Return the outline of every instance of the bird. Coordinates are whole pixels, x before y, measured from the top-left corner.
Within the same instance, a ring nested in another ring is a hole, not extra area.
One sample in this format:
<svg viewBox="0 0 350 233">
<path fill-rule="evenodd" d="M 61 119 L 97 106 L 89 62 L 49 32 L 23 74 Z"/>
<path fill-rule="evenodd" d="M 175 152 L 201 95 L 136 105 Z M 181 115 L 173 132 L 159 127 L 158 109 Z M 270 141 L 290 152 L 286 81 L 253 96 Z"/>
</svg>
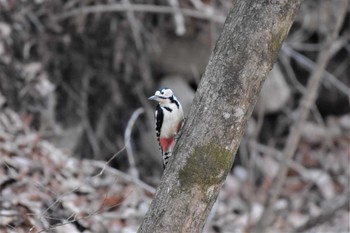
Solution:
<svg viewBox="0 0 350 233">
<path fill-rule="evenodd" d="M 155 112 L 155 127 L 157 139 L 159 143 L 163 161 L 164 170 L 167 165 L 170 157 L 171 157 L 173 148 L 174 148 L 176 136 L 177 136 L 182 126 L 184 118 L 183 110 L 181 104 L 177 99 L 174 94 L 172 90 L 168 88 L 161 88 L 156 91 L 154 95 L 148 98 L 150 100 L 154 100 L 158 102 Z"/>
</svg>

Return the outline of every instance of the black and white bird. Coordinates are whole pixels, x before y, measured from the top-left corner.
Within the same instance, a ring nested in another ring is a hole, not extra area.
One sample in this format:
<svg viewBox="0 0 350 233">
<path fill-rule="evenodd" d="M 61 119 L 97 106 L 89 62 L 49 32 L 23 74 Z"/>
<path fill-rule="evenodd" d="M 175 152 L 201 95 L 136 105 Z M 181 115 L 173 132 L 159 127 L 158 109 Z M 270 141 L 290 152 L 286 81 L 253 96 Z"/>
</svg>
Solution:
<svg viewBox="0 0 350 233">
<path fill-rule="evenodd" d="M 154 100 L 158 102 L 155 112 L 155 124 L 156 134 L 162 153 L 163 164 L 165 168 L 171 155 L 172 155 L 172 150 L 175 144 L 175 137 L 181 129 L 183 120 L 184 119 L 182 106 L 173 93 L 171 89 L 166 88 L 162 88 L 157 90 L 153 96 L 149 97 L 150 100 Z"/>
</svg>

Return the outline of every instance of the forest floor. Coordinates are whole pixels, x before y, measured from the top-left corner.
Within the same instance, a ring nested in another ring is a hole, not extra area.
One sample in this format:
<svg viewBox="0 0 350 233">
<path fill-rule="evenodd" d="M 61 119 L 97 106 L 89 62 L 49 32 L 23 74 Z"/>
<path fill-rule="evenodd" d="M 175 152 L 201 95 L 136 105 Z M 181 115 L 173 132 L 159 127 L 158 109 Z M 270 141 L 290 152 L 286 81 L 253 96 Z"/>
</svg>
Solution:
<svg viewBox="0 0 350 233">
<path fill-rule="evenodd" d="M 61 233 L 89 232 L 98 233 L 136 232 L 150 204 L 162 174 L 158 144 L 148 141 L 154 137 L 153 113 L 146 97 L 153 93 L 166 78 L 176 76 L 181 82 L 179 89 L 190 90 L 179 95 L 187 98 L 186 106 L 189 107 L 214 45 L 233 1 L 184 0 L 180 1 L 165 1 L 147 0 L 129 1 L 82 0 L 30 1 L 0 1 L 0 233 L 44 232 Z M 317 232 L 327 233 L 350 232 L 350 52 L 349 7 L 349 0 L 306 0 L 301 6 L 270 77 L 266 81 L 252 117 L 249 121 L 232 169 L 209 216 L 203 233 L 247 233 L 252 231 L 269 207 L 273 211 L 266 232 Z M 299 142 L 290 161 L 285 181 L 277 199 L 268 205 L 265 204 L 278 177 L 288 139 L 298 121 L 303 98 L 309 92 L 307 84 L 315 72 L 321 74 L 317 97 L 307 111 L 310 115 L 302 123 Z M 135 155 L 135 165 L 129 166 L 124 135 L 131 113 L 141 107 L 146 113 L 138 119 L 128 144 Z M 327 49 L 328 59 L 321 69 L 318 62 Z M 329 38 L 333 39 L 330 46 L 326 46 Z M 54 143 L 57 138 L 62 139 L 60 143 Z"/>
<path fill-rule="evenodd" d="M 0 115 L 0 193 L 0 232 L 56 232 L 60 233 L 89 232 L 136 232 L 149 206 L 156 187 L 152 187 L 138 178 L 109 166 L 104 161 L 77 159 L 68 153 L 58 149 L 47 141 L 41 138 L 38 133 L 28 128 L 23 120 L 13 110 L 5 109 Z M 349 232 L 349 183 L 350 133 L 350 114 L 331 121 L 338 121 L 338 129 L 334 124 L 323 130 L 336 132 L 327 145 L 311 145 L 305 141 L 300 143 L 299 150 L 303 152 L 298 154 L 291 164 L 283 191 L 273 207 L 276 217 L 269 228 L 269 232 Z M 261 153 L 255 158 L 259 170 L 252 171 L 241 166 L 234 166 L 232 173 L 228 176 L 206 225 L 205 232 L 248 232 L 261 216 L 265 208 L 263 202 L 268 193 L 268 189 L 278 169 L 280 153 L 274 149 L 258 145 L 254 145 Z M 253 184 L 249 178 L 249 172 L 258 172 L 261 180 Z M 321 160 L 320 153 L 324 156 Z"/>
</svg>

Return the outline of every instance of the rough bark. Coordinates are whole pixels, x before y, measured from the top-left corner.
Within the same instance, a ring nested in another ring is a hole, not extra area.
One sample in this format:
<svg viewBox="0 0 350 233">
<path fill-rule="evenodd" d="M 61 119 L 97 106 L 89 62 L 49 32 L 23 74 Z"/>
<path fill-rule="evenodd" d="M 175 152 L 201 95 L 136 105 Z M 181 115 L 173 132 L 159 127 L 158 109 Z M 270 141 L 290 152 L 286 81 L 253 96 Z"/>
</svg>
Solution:
<svg viewBox="0 0 350 233">
<path fill-rule="evenodd" d="M 248 119 L 251 114 L 264 81 L 275 61 L 282 43 L 287 35 L 294 18 L 295 12 L 300 4 L 300 0 L 266 0 L 262 1 L 248 0 L 235 1 L 228 15 L 221 34 L 211 56 L 204 75 L 199 86 L 192 106 L 175 149 L 173 156 L 165 171 L 149 210 L 138 232 L 200 232 L 203 228 L 210 210 L 231 167 Z"/>
</svg>

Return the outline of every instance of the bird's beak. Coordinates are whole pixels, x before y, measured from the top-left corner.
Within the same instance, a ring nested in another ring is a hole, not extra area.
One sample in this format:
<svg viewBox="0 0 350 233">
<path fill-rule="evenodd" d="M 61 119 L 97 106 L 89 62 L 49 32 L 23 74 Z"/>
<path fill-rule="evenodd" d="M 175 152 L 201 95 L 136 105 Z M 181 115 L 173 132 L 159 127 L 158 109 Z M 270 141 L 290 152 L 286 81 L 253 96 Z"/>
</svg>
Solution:
<svg viewBox="0 0 350 233">
<path fill-rule="evenodd" d="M 157 96 L 155 95 L 152 96 L 147 99 L 152 100 L 157 100 Z"/>
</svg>

